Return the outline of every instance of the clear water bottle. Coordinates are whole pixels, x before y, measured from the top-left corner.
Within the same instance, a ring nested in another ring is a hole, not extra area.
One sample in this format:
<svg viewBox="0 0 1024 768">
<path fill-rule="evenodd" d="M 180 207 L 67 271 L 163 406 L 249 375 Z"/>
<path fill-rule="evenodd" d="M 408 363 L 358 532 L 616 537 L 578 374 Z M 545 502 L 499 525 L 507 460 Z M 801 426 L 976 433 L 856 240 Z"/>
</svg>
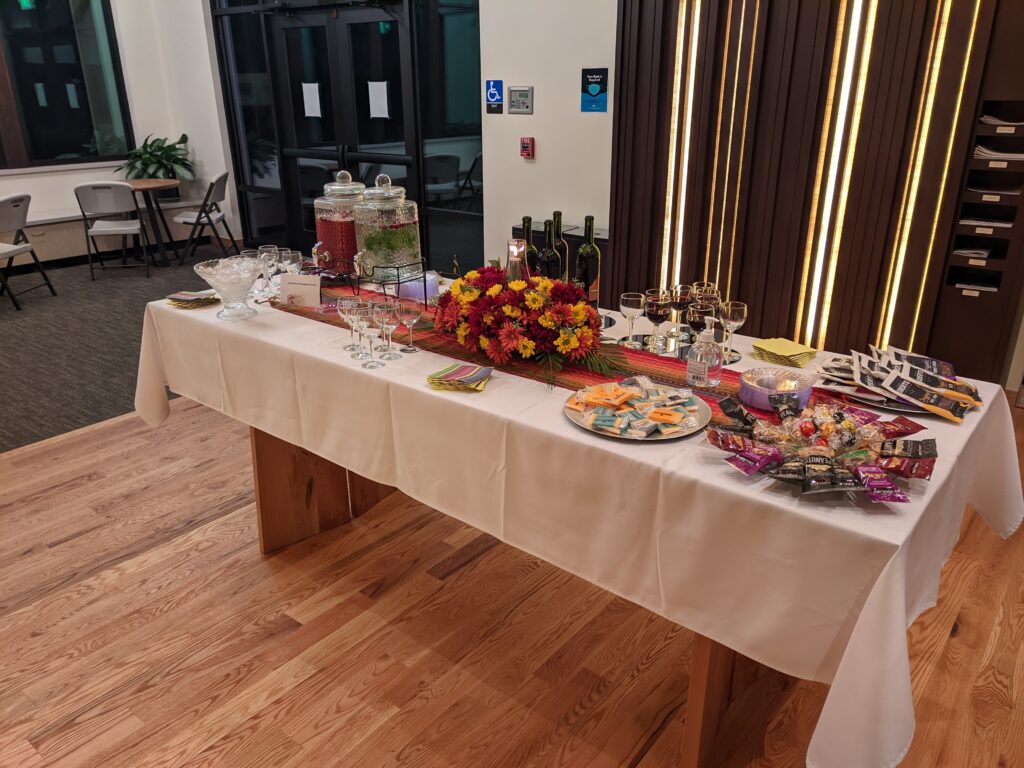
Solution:
<svg viewBox="0 0 1024 768">
<path fill-rule="evenodd" d="M 715 341 L 713 325 L 714 319 L 706 316 L 705 320 L 706 328 L 701 333 L 698 339 L 690 348 L 687 354 L 687 385 L 694 387 L 717 387 L 720 383 L 723 364 L 723 354 L 721 346 Z"/>
</svg>

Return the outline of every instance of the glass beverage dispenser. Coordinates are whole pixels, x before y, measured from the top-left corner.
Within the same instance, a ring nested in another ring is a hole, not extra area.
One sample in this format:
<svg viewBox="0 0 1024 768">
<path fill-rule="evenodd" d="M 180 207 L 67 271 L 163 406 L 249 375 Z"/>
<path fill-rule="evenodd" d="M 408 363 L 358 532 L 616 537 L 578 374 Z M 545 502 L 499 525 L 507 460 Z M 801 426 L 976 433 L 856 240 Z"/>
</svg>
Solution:
<svg viewBox="0 0 1024 768">
<path fill-rule="evenodd" d="M 364 183 L 353 181 L 349 171 L 341 170 L 335 176 L 335 181 L 324 185 L 324 196 L 314 199 L 315 224 L 318 243 L 314 249 L 317 266 L 337 274 L 354 273 L 357 248 L 354 214 L 354 207 L 363 201 L 365 187 Z"/>
<path fill-rule="evenodd" d="M 365 189 L 364 201 L 355 207 L 356 242 L 359 250 L 359 263 L 361 275 L 380 282 L 399 281 L 421 275 L 423 271 L 420 248 L 417 204 L 405 199 L 405 188 L 392 185 L 389 175 L 381 174 L 376 177 L 376 186 Z"/>
</svg>

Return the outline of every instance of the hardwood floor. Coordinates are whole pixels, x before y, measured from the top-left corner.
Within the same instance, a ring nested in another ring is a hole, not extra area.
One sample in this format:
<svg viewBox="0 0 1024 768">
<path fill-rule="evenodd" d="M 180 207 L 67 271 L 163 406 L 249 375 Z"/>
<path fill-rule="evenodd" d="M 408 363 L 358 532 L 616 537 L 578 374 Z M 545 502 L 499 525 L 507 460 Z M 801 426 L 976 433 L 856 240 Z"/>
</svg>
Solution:
<svg viewBox="0 0 1024 768">
<path fill-rule="evenodd" d="M 355 522 L 269 556 L 259 555 L 247 428 L 186 400 L 176 400 L 172 419 L 155 431 L 130 415 L 0 455 L 0 767 L 51 766 L 286 766 L 424 767 L 553 766 L 658 768 L 676 765 L 685 715 L 692 633 L 395 493 Z M 905 767 L 1024 766 L 1024 534 L 1002 542 L 974 517 L 943 574 L 941 602 L 910 630 L 918 727 Z M 729 710 L 714 751 L 720 768 L 800 766 L 827 688 L 769 673 Z M 1024 432 L 1024 411 L 1013 411 L 1019 438 Z"/>
</svg>

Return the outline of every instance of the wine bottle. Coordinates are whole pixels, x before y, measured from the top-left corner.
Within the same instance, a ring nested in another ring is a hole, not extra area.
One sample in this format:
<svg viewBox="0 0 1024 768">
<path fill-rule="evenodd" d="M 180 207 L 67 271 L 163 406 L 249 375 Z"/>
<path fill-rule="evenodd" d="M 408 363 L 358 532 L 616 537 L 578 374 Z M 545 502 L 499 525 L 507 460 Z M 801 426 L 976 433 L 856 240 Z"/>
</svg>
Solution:
<svg viewBox="0 0 1024 768">
<path fill-rule="evenodd" d="M 596 309 L 598 305 L 601 254 L 594 241 L 594 217 L 589 215 L 585 217 L 584 234 L 584 241 L 577 250 L 576 259 L 576 282 L 580 284 L 586 293 L 588 302 Z"/>
<path fill-rule="evenodd" d="M 554 246 L 553 227 L 553 221 L 549 219 L 544 222 L 544 244 L 539 254 L 538 260 L 540 273 L 542 276 L 558 280 L 561 276 L 561 260 L 559 255 Z"/>
<path fill-rule="evenodd" d="M 529 215 L 522 218 L 523 238 L 526 242 L 526 263 L 530 273 L 534 275 L 539 274 L 538 251 L 533 242 L 532 229 L 532 219 Z"/>
<path fill-rule="evenodd" d="M 554 247 L 559 256 L 561 261 L 560 276 L 562 280 L 569 281 L 569 246 L 563 235 L 563 227 L 562 212 L 559 210 L 555 210 L 552 217 L 554 228 Z"/>
</svg>

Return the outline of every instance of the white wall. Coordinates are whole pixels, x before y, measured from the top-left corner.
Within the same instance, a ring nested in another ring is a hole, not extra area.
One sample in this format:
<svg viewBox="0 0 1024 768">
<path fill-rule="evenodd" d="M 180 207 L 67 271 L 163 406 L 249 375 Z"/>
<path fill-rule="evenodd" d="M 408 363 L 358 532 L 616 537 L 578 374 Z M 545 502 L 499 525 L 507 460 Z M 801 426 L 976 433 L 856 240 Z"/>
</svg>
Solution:
<svg viewBox="0 0 1024 768">
<path fill-rule="evenodd" d="M 149 133 L 174 139 L 183 132 L 189 135 L 189 145 L 200 179 L 195 184 L 182 186 L 182 199 L 200 200 L 210 176 L 231 168 L 214 43 L 209 20 L 209 4 L 204 0 L 112 0 L 111 4 L 131 120 L 136 142 L 140 143 Z M 37 221 L 76 215 L 78 210 L 72 189 L 78 183 L 121 177 L 111 166 L 0 174 L 0 196 L 27 192 L 33 196 L 29 220 Z M 236 223 L 234 200 L 229 200 L 227 208 L 232 223 Z"/>
<path fill-rule="evenodd" d="M 609 225 L 610 188 L 616 23 L 616 0 L 480 0 L 481 80 L 500 79 L 508 86 L 534 86 L 534 115 L 509 115 L 506 111 L 499 115 L 482 114 L 482 135 L 484 162 L 484 243 L 486 259 L 501 259 L 512 228 L 525 214 L 543 222 L 555 208 L 563 211 L 566 223 L 582 223 L 586 214 L 594 215 L 598 229 Z M 609 111 L 605 113 L 581 113 L 580 108 L 581 68 L 609 67 Z M 532 135 L 536 140 L 536 159 L 527 161 L 519 156 L 519 137 Z"/>
</svg>

